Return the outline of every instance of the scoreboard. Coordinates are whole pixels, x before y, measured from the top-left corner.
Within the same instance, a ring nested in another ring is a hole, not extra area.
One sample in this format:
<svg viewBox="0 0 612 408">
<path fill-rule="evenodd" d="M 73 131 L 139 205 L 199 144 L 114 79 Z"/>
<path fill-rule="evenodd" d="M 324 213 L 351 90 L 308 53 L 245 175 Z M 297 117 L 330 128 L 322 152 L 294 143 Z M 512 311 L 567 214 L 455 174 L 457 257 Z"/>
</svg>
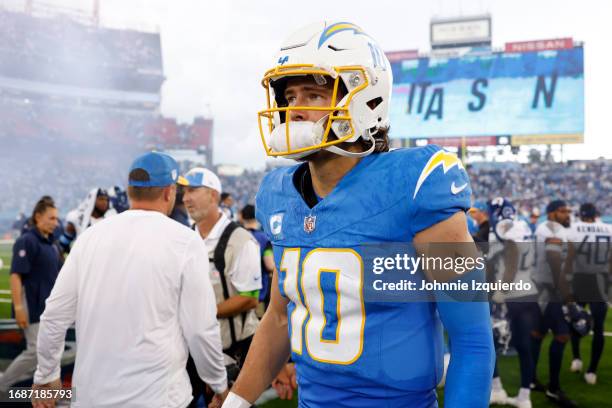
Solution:
<svg viewBox="0 0 612 408">
<path fill-rule="evenodd" d="M 584 129 L 584 106 L 583 47 L 574 45 L 570 42 L 566 48 L 552 49 L 551 43 L 534 42 L 533 46 L 527 43 L 506 44 L 506 51 L 469 53 L 462 56 L 439 56 L 419 57 L 417 53 L 388 53 L 394 78 L 392 98 L 390 107 L 391 131 L 390 136 L 394 139 L 446 138 L 484 136 L 492 138 L 503 135 L 534 143 L 552 143 L 546 140 L 569 140 L 580 143 Z"/>
</svg>

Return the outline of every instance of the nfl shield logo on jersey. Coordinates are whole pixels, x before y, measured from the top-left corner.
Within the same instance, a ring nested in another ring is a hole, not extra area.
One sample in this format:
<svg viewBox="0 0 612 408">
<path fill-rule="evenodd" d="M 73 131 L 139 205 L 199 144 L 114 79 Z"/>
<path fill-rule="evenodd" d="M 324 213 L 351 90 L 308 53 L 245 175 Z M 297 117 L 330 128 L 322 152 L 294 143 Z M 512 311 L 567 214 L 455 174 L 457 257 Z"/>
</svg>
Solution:
<svg viewBox="0 0 612 408">
<path fill-rule="evenodd" d="M 307 233 L 311 233 L 314 231 L 316 223 L 316 216 L 309 216 L 305 217 L 304 222 L 304 231 Z"/>
</svg>

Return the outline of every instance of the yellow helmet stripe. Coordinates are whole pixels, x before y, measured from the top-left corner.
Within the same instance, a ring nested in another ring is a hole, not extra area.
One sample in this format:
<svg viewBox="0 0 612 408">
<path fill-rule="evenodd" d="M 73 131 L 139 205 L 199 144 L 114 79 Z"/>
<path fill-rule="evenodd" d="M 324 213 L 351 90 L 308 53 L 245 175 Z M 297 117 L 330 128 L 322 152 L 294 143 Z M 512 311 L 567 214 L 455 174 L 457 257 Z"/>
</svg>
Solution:
<svg viewBox="0 0 612 408">
<path fill-rule="evenodd" d="M 346 30 L 353 30 L 355 34 L 365 34 L 362 29 L 354 24 L 347 22 L 340 22 L 331 25 L 324 30 L 320 37 L 318 45 L 319 48 L 331 37 L 338 32 Z"/>
<path fill-rule="evenodd" d="M 356 31 L 361 32 L 361 29 L 357 26 L 351 23 L 338 23 L 328 27 L 328 28 L 325 33 L 326 36 L 329 36 L 335 32 L 340 30 L 351 29 L 352 29 Z"/>
</svg>

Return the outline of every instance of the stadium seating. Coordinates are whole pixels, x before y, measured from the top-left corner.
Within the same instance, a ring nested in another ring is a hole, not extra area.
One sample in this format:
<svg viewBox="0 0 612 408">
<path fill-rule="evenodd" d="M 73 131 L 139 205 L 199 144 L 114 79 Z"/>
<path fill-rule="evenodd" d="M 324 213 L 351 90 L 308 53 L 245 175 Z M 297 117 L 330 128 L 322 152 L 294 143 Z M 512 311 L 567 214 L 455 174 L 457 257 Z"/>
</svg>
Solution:
<svg viewBox="0 0 612 408">
<path fill-rule="evenodd" d="M 477 200 L 486 200 L 498 196 L 506 197 L 516 204 L 518 208 L 529 210 L 537 207 L 543 212 L 544 208 L 549 201 L 557 198 L 567 200 L 572 207 L 577 207 L 580 203 L 591 202 L 595 204 L 602 215 L 610 215 L 612 211 L 612 202 L 608 194 L 612 189 L 612 160 L 600 160 L 598 161 L 576 161 L 565 163 L 546 163 L 514 164 L 510 166 L 491 163 L 485 165 L 468 167 L 472 189 Z"/>
<path fill-rule="evenodd" d="M 38 18 L 22 13 L 13 12 L 0 9 L 0 76 L 24 79 L 33 81 L 89 87 L 148 92 L 158 92 L 163 81 L 162 57 L 159 34 L 103 28 L 93 28 L 62 17 L 46 18 Z"/>
<path fill-rule="evenodd" d="M 195 149 L 210 142 L 211 122 L 200 118 L 193 124 L 177 124 L 176 120 L 162 117 L 152 112 L 105 108 L 90 106 L 73 106 L 41 99 L 19 99 L 12 96 L 0 95 L 0 142 L 4 148 L 0 152 L 0 171 L 4 176 L 0 181 L 0 189 L 3 193 L 3 198 L 0 202 L 0 219 L 6 220 L 0 227 L 0 231 L 6 231 L 5 224 L 20 212 L 28 212 L 41 194 L 50 194 L 55 198 L 62 214 L 74 207 L 85 195 L 89 189 L 95 186 L 125 185 L 126 170 L 134 157 L 145 150 L 178 148 Z"/>
</svg>

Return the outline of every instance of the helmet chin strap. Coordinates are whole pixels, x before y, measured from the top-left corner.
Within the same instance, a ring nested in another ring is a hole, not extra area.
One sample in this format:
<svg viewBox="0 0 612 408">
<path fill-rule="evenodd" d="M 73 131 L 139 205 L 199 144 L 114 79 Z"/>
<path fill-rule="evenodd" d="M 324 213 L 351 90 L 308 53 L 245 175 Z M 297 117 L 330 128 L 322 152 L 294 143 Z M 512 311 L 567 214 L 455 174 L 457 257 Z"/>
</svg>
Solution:
<svg viewBox="0 0 612 408">
<path fill-rule="evenodd" d="M 368 138 L 372 145 L 366 151 L 360 152 L 353 152 L 345 150 L 335 145 L 324 148 L 324 150 L 328 151 L 332 153 L 347 157 L 358 158 L 364 157 L 371 154 L 375 148 L 375 141 L 373 136 L 368 132 Z"/>
</svg>

